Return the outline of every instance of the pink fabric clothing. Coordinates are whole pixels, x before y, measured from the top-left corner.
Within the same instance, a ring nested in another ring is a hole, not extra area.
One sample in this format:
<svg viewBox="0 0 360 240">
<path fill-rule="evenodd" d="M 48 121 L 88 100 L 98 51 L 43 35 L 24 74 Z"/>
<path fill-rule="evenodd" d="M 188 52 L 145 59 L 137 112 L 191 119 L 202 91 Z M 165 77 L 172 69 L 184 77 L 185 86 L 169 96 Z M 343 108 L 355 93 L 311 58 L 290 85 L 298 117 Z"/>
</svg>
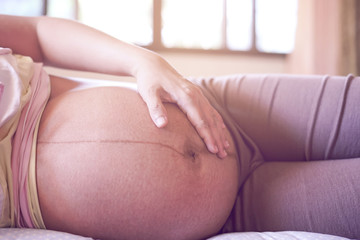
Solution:
<svg viewBox="0 0 360 240">
<path fill-rule="evenodd" d="M 13 193 L 12 182 L 11 159 L 11 152 L 12 148 L 11 144 L 12 138 L 16 131 L 21 111 L 28 100 L 30 95 L 29 84 L 32 74 L 32 60 L 29 58 L 23 58 L 20 56 L 13 56 L 10 49 L 0 47 L 0 83 L 1 87 L 0 108 L 0 189 L 1 187 L 0 196 L 1 200 L 0 211 L 0 227 L 7 227 L 14 226 L 14 214 Z"/>
<path fill-rule="evenodd" d="M 22 87 L 20 82 L 12 80 L 10 71 L 5 70 L 0 72 L 0 80 L 1 78 L 0 87 L 0 102 L 1 106 L 0 111 L 0 127 L 8 121 L 12 117 L 13 117 L 20 105 L 21 91 Z M 12 53 L 11 49 L 7 48 L 0 48 L 0 55 L 8 55 Z M 4 67 L 11 65 L 9 61 Z M 8 90 L 5 92 L 5 88 Z"/>
<path fill-rule="evenodd" d="M 50 80 L 48 75 L 44 71 L 41 63 L 34 63 L 34 74 L 31 80 L 30 84 L 32 91 L 30 100 L 25 106 L 21 114 L 17 130 L 13 138 L 12 145 L 13 145 L 11 166 L 13 174 L 13 182 L 14 196 L 15 210 L 16 226 L 21 227 L 34 227 L 30 214 L 28 194 L 28 184 L 29 164 L 36 126 L 40 118 L 49 96 L 49 88 Z"/>
<path fill-rule="evenodd" d="M 0 186 L 0 209 L 3 209 L 3 204 L 4 194 L 2 189 Z M 0 85 L 0 104 L 1 102 L 4 89 L 4 86 L 1 82 Z"/>
<path fill-rule="evenodd" d="M 0 85 L 0 103 L 2 98 L 2 97 L 4 89 L 4 86 L 1 82 Z"/>
</svg>

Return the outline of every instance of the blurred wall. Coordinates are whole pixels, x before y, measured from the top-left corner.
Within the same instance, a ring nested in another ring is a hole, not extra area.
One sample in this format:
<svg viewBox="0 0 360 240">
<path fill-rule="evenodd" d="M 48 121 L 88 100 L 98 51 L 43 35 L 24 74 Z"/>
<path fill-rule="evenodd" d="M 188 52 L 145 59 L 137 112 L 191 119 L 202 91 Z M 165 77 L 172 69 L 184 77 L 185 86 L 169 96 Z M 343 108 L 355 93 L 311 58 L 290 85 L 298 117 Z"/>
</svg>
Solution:
<svg viewBox="0 0 360 240">
<path fill-rule="evenodd" d="M 358 4 L 355 0 L 299 0 L 297 35 L 293 53 L 287 56 L 286 66 L 285 71 L 298 74 L 316 74 L 345 75 L 351 73 L 355 75 L 359 74 L 357 67 L 357 53 L 359 45 L 356 37 Z"/>
<path fill-rule="evenodd" d="M 286 73 L 286 58 L 282 55 L 277 56 L 273 55 L 266 56 L 266 55 L 233 54 L 217 54 L 199 53 L 159 52 L 159 54 L 169 61 L 171 65 L 175 67 L 182 75 L 186 76 L 203 77 L 244 73 Z M 127 78 L 88 73 L 51 68 L 47 67 L 47 71 L 50 73 L 68 76 L 96 78 L 113 79 L 117 80 L 118 79 L 127 81 L 132 79 Z"/>
<path fill-rule="evenodd" d="M 224 75 L 242 73 L 284 73 L 286 66 L 285 57 L 281 55 L 277 56 L 272 55 L 268 56 L 262 55 L 236 54 L 216 54 L 182 53 L 160 53 L 184 75 L 189 76 L 209 76 Z"/>
</svg>

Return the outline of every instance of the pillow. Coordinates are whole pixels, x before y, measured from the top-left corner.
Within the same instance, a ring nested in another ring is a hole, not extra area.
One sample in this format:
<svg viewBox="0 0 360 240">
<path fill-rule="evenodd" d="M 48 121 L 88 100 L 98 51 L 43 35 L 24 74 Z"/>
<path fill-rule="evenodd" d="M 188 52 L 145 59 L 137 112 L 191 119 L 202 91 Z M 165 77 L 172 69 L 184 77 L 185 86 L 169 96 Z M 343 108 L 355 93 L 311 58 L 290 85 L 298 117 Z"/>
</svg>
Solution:
<svg viewBox="0 0 360 240">
<path fill-rule="evenodd" d="M 67 233 L 54 231 L 50 230 L 37 229 L 21 228 L 0 228 L 0 239 L 13 240 L 34 240 L 32 239 L 41 240 L 92 240 L 92 238 L 88 238 L 75 235 Z"/>
<path fill-rule="evenodd" d="M 229 233 L 218 235 L 210 238 L 207 240 L 350 240 L 347 238 L 341 237 L 323 234 L 307 232 L 293 231 L 286 231 L 282 232 L 247 232 Z"/>
</svg>

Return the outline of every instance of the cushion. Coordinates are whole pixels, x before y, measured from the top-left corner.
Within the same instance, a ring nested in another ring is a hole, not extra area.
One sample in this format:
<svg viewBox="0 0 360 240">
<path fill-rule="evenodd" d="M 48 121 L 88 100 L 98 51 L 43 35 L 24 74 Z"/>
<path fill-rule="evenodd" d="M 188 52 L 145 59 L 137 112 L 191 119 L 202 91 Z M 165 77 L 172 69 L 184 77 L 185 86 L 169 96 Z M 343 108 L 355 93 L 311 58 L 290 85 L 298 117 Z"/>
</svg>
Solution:
<svg viewBox="0 0 360 240">
<path fill-rule="evenodd" d="M 90 240 L 93 238 L 88 238 L 75 235 L 67 233 L 60 232 L 49 230 L 38 229 L 18 228 L 0 228 L 0 239 L 13 240 L 31 240 L 35 239 L 40 240 Z"/>
<path fill-rule="evenodd" d="M 348 240 L 348 238 L 341 237 L 323 234 L 307 232 L 295 231 L 285 231 L 283 232 L 247 232 L 229 233 L 218 235 L 214 237 L 207 239 L 210 240 Z"/>
</svg>

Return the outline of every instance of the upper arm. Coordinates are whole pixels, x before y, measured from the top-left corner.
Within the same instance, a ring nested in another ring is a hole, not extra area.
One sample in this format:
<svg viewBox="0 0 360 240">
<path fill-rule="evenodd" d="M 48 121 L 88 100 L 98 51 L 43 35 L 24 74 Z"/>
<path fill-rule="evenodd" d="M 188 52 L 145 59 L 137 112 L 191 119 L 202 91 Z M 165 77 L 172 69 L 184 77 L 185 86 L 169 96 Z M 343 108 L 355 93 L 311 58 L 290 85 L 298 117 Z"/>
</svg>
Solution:
<svg viewBox="0 0 360 240">
<path fill-rule="evenodd" d="M 32 57 L 34 61 L 41 61 L 43 60 L 41 48 L 38 40 L 37 31 L 37 24 L 39 18 L 35 17 L 25 17 L 6 15 L 0 15 L 0 46 L 3 47 L 11 48 L 15 54 L 19 54 L 28 56 Z"/>
</svg>

